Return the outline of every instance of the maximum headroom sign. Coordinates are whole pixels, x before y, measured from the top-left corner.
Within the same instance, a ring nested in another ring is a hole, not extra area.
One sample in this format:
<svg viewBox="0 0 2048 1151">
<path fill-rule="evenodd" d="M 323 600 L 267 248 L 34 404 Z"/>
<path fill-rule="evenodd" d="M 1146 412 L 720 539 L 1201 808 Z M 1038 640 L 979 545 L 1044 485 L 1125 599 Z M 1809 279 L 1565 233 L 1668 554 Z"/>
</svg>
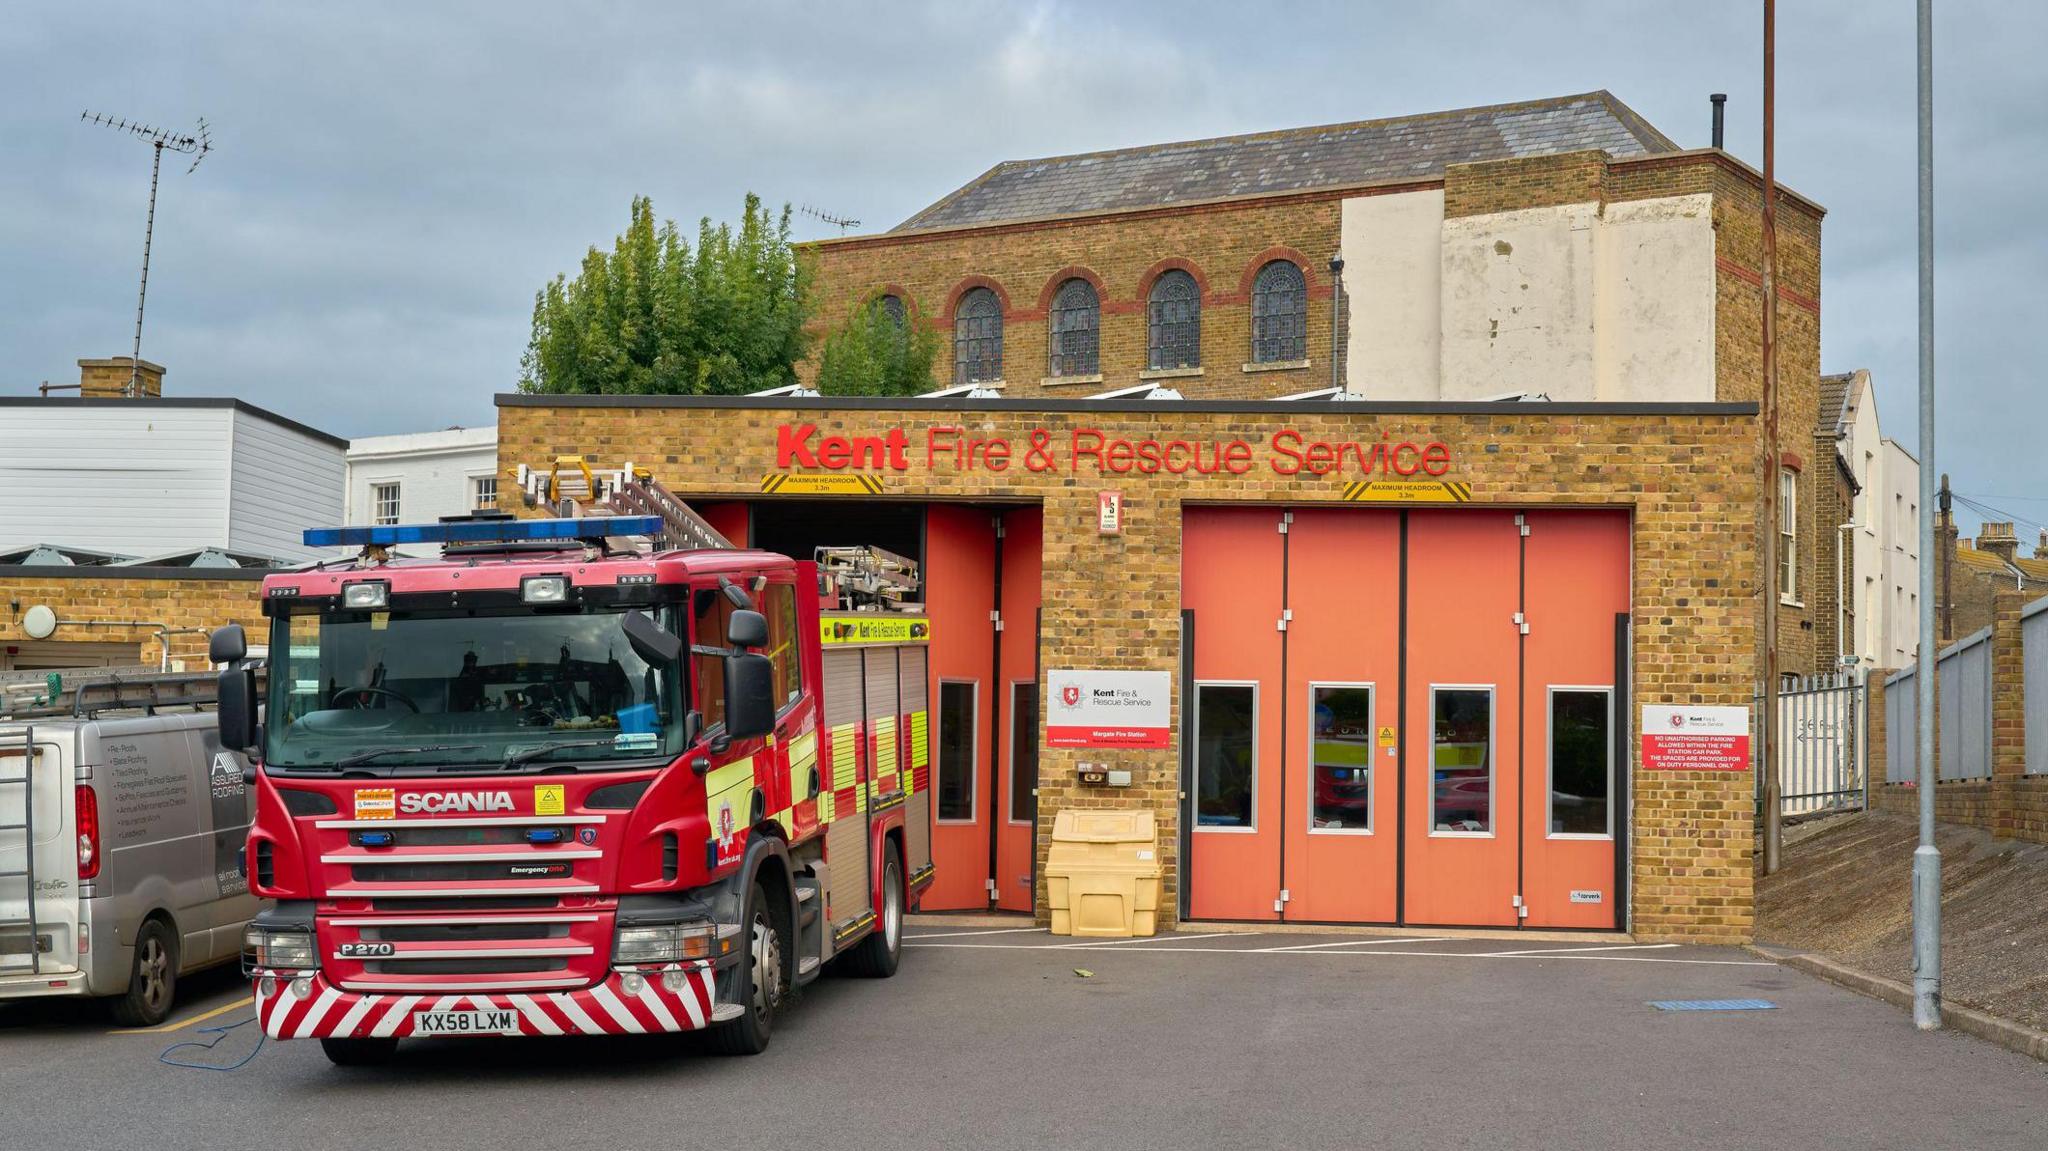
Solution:
<svg viewBox="0 0 2048 1151">
<path fill-rule="evenodd" d="M 1048 670 L 1048 690 L 1046 738 L 1047 746 L 1075 748 L 1164 748 L 1170 745 L 1170 677 L 1168 672 L 1101 670 Z"/>
</svg>

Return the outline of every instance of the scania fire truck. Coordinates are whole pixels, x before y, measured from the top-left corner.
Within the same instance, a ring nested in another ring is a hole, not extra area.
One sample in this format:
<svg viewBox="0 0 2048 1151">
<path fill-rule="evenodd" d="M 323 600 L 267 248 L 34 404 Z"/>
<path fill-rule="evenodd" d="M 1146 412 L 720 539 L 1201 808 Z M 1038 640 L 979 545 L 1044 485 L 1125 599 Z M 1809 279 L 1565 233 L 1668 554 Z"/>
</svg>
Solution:
<svg viewBox="0 0 2048 1151">
<path fill-rule="evenodd" d="M 763 1050 L 784 1000 L 833 961 L 859 975 L 891 976 L 899 963 L 903 915 L 929 884 L 928 619 L 916 609 L 917 565 L 874 547 L 823 548 L 809 561 L 734 547 L 663 490 L 650 515 L 598 515 L 536 520 L 487 515 L 431 524 L 309 530 L 309 547 L 361 548 L 360 554 L 266 577 L 261 602 L 269 624 L 266 698 L 260 699 L 239 626 L 214 633 L 223 742 L 251 750 L 255 812 L 245 855 L 251 892 L 278 901 L 248 927 L 244 955 L 264 1033 L 276 1039 L 318 1038 L 337 1064 L 384 1061 L 403 1037 L 708 1032 L 714 1048 L 742 1054 Z M 403 558 L 398 548 L 440 546 L 433 558 Z"/>
</svg>

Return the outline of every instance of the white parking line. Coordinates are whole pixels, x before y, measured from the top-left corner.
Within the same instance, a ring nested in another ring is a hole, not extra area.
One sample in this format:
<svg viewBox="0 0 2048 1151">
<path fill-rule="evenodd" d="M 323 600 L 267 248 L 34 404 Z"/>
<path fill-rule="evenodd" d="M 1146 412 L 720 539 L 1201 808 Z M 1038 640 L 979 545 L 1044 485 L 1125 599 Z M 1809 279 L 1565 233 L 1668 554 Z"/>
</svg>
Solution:
<svg viewBox="0 0 2048 1151">
<path fill-rule="evenodd" d="M 1221 932 L 1215 933 L 1188 935 L 1158 935 L 1059 945 L 1067 949 L 1087 949 L 1136 944 L 1168 944 L 1229 936 L 1247 938 L 1255 937 L 1258 933 Z"/>
<path fill-rule="evenodd" d="M 904 939 L 909 940 L 945 938 L 964 936 L 975 936 L 1033 932 L 1043 932 L 1047 929 L 1033 926 L 1005 929 L 982 929 L 935 933 L 905 934 Z"/>
<path fill-rule="evenodd" d="M 1569 947 L 1498 952 L 1490 953 L 1498 956 L 1537 956 L 1591 952 L 1668 949 L 1678 947 L 1677 943 L 1664 943 L 1647 945 L 1618 945 L 1583 947 Z"/>
<path fill-rule="evenodd" d="M 1155 946 L 1131 949 L 1135 951 L 1158 953 L 1231 955 L 1276 955 L 1286 957 L 1329 957 L 1440 958 L 1473 960 L 1500 959 L 1533 961 L 1566 960 L 1585 962 L 1623 962 L 1684 965 L 1775 967 L 1776 963 L 1765 960 L 1744 960 L 1665 958 L 1637 955 L 1589 954 L 1533 954 L 1474 952 L 1284 950 L 1249 948 Z M 906 946 L 935 949 L 1060 950 L 1092 949 L 1086 945 L 1056 945 L 970 942 L 910 943 L 906 941 Z"/>
<path fill-rule="evenodd" d="M 1321 949 L 1375 945 L 1391 945 L 1433 943 L 1449 941 L 1455 937 L 1375 937 L 1370 938 L 1345 940 L 1256 949 L 1262 952 L 1272 953 L 1300 951 L 1312 951 Z"/>
</svg>

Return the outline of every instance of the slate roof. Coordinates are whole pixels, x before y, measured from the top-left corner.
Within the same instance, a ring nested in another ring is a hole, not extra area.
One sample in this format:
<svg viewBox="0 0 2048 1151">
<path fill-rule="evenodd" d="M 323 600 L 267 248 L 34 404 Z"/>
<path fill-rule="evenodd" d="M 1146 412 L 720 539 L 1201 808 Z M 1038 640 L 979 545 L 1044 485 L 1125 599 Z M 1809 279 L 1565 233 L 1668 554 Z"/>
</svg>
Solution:
<svg viewBox="0 0 2048 1151">
<path fill-rule="evenodd" d="M 898 225 L 893 231 L 983 225 L 1015 220 L 1133 209 L 1383 181 L 1439 177 L 1452 164 L 1600 149 L 1620 158 L 1680 150 L 1678 146 L 1605 90 L 1535 101 L 1040 159 L 1004 162 Z"/>
<path fill-rule="evenodd" d="M 1837 434 L 1840 430 L 1840 422 L 1844 415 L 1855 373 L 1843 373 L 1834 375 L 1821 375 L 1819 382 L 1819 403 L 1817 415 L 1817 429 L 1824 433 Z"/>
</svg>

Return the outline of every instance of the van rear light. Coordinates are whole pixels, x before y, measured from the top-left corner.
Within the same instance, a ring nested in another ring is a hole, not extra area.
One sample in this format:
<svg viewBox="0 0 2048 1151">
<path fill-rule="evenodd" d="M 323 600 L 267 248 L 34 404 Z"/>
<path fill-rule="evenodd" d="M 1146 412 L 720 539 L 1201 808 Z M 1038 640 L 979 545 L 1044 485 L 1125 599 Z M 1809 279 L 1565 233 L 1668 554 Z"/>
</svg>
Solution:
<svg viewBox="0 0 2048 1151">
<path fill-rule="evenodd" d="M 78 848 L 78 877 L 81 881 L 95 878 L 100 870 L 100 834 L 96 794 L 90 784 L 77 784 L 75 800 L 75 820 Z"/>
</svg>

